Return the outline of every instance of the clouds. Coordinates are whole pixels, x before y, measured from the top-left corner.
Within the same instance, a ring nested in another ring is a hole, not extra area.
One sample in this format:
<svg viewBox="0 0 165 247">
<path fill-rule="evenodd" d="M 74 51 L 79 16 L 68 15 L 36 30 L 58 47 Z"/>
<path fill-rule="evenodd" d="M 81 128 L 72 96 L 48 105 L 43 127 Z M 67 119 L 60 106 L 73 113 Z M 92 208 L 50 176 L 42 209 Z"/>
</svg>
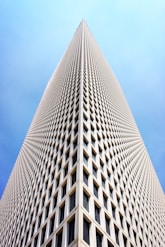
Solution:
<svg viewBox="0 0 165 247">
<path fill-rule="evenodd" d="M 103 0 L 67 1 L 69 0 L 55 1 L 51 0 L 45 1 L 14 1 L 9 0 L 1 3 L 0 14 L 0 114 L 1 121 L 0 126 L 0 194 L 2 192 L 8 176 L 15 161 L 20 148 L 45 87 L 55 68 L 65 51 L 80 21 L 85 18 L 100 47 L 119 80 L 142 135 L 165 191 L 165 180 L 162 175 L 164 171 L 165 135 L 164 125 L 165 113 L 164 107 L 165 103 L 164 95 L 165 89 L 165 71 L 164 67 L 165 61 L 165 33 L 164 29 L 165 17 L 165 2 L 160 0 L 156 1 L 152 0 L 141 1 L 119 0 L 115 1 Z"/>
</svg>

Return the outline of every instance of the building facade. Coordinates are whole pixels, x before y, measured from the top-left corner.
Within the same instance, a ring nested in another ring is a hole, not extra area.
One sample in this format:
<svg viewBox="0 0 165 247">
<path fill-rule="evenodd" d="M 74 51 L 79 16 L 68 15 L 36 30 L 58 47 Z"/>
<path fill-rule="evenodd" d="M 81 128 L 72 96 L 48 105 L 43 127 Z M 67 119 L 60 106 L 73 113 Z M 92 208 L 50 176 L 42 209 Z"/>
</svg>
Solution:
<svg viewBox="0 0 165 247">
<path fill-rule="evenodd" d="M 67 50 L 48 84 L 21 149 L 2 198 L 0 206 L 0 247 L 37 247 L 41 246 L 52 247 L 86 247 L 90 246 L 95 247 L 165 247 L 165 198 L 140 134 L 118 82 L 113 74 L 84 21 L 82 21 L 77 30 Z"/>
</svg>

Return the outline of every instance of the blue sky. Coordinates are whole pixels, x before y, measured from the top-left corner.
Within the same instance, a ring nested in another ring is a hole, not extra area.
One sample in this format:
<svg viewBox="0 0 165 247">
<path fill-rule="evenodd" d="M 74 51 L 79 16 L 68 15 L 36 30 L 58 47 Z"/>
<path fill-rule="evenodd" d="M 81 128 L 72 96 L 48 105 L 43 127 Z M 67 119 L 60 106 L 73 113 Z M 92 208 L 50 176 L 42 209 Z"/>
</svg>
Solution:
<svg viewBox="0 0 165 247">
<path fill-rule="evenodd" d="M 81 1 L 65 0 L 56 1 L 50 0 L 46 1 L 42 0 L 30 0 L 26 1 L 18 0 L 13 1 L 9 0 L 4 1 L 0 0 L 0 120 L 0 198 L 2 194 L 7 181 L 17 157 L 19 151 L 47 83 L 60 59 L 64 53 L 80 21 L 84 18 L 120 83 L 141 133 L 144 141 L 164 191 L 165 190 L 165 106 L 165 0 L 159 0 L 85 0 Z"/>
</svg>

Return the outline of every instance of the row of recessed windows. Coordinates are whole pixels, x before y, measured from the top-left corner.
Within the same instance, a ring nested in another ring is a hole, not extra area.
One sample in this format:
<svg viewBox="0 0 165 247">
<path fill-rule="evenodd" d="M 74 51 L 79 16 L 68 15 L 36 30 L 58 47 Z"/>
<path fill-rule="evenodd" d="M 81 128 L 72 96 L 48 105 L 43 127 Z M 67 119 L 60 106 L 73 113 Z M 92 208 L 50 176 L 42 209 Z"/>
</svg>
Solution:
<svg viewBox="0 0 165 247">
<path fill-rule="evenodd" d="M 68 103 L 69 103 L 70 99 L 70 95 L 66 95 L 64 98 L 64 100 L 61 100 L 61 107 L 62 107 L 61 109 L 59 105 L 58 108 L 58 109 L 55 114 L 56 114 L 55 118 L 53 118 L 52 125 L 53 134 L 52 132 L 53 136 L 55 131 L 57 134 L 58 129 L 60 130 L 62 126 L 61 124 L 64 122 L 68 121 L 69 118 L 71 122 L 71 117 L 72 116 L 68 116 L 68 112 L 71 115 L 72 115 L 74 107 L 75 107 L 75 115 L 78 110 L 79 99 L 78 95 L 77 98 L 76 103 L 75 103 L 71 101 L 72 102 L 71 104 L 71 108 L 70 112 L 66 111 L 65 106 L 66 102 L 65 104 L 65 99 L 69 99 Z M 51 126 L 49 127 L 48 125 L 47 129 L 49 133 L 51 133 Z M 69 106 L 70 104 L 68 104 L 67 111 L 68 109 L 69 111 Z M 48 137 L 48 142 L 50 138 L 50 135 Z M 73 99 L 74 101 L 74 99 L 76 96 L 74 96 Z M 61 123 L 60 121 L 61 118 Z M 56 126 L 57 128 L 54 127 Z M 63 107 L 63 111 L 62 109 Z M 44 130 L 46 131 L 46 129 Z M 46 132 L 44 133 L 46 134 Z"/>
<path fill-rule="evenodd" d="M 110 144 L 108 141 L 108 148 L 107 146 L 104 142 L 104 146 L 102 149 L 98 143 L 98 152 L 102 157 L 103 150 L 104 150 L 106 154 L 106 152 L 109 148 L 110 152 L 109 150 L 109 159 L 105 153 L 105 156 L 106 162 L 108 162 L 110 157 L 111 160 L 114 156 L 115 158 L 116 153 L 120 152 L 116 149 L 118 151 L 113 150 L 112 152 L 112 149 L 113 143 Z M 86 136 L 88 132 L 88 128 L 86 124 L 84 122 L 83 127 L 83 131 Z M 91 136 L 91 142 L 93 145 L 94 147 L 96 142 L 96 137 L 94 137 L 92 133 Z M 84 137 L 84 146 L 85 144 L 87 148 L 88 142 L 88 141 L 87 137 Z M 100 136 L 98 132 L 97 135 L 96 134 L 94 135 L 97 136 L 97 140 L 100 142 L 102 138 Z M 92 125 L 91 126 L 93 129 Z M 93 149 L 94 151 L 94 148 Z M 121 155 L 120 156 L 121 158 Z"/>
<path fill-rule="evenodd" d="M 88 141 L 88 140 L 85 136 L 84 139 L 84 146 L 87 147 L 89 142 Z M 88 155 L 87 154 L 82 158 L 84 158 L 84 162 L 87 163 L 88 161 Z M 86 125 L 84 123 L 84 132 L 87 133 L 88 129 Z M 92 135 L 91 137 L 91 141 L 92 143 L 95 142 L 95 139 Z M 95 161 L 95 153 L 93 150 L 92 155 L 92 157 Z M 124 189 L 126 184 L 125 183 L 125 182 L 123 182 L 124 184 Z M 116 180 L 115 184 L 117 185 L 118 184 Z M 129 194 L 130 196 L 130 190 L 128 190 Z M 118 174 L 119 179 L 120 181 L 120 178 Z M 135 203 L 135 199 L 134 197 L 134 201 Z M 126 181 L 127 183 L 127 178 Z M 103 168 L 103 165 L 102 166 Z M 103 182 L 104 184 L 104 181 Z"/>
<path fill-rule="evenodd" d="M 75 216 L 72 216 L 67 223 L 67 229 L 68 227 L 67 233 L 68 231 L 67 238 L 67 243 L 68 245 L 74 240 L 75 236 L 74 237 L 75 231 Z M 41 232 L 41 236 L 39 240 L 39 235 L 35 235 L 37 236 L 35 237 L 33 247 L 37 247 L 39 243 L 39 246 L 42 246 L 47 239 L 46 238 L 46 233 L 47 225 L 46 225 L 42 228 Z M 56 242 L 55 246 L 57 247 L 61 247 L 63 246 L 62 243 L 63 233 L 63 229 L 64 228 L 60 229 L 56 235 Z M 53 233 L 54 229 L 54 227 L 55 215 L 51 217 L 49 225 L 49 236 Z M 46 245 L 46 247 L 51 247 L 52 245 L 52 240 L 50 240 Z M 31 245 L 32 244 L 28 245 L 31 246 Z"/>
<path fill-rule="evenodd" d="M 99 195 L 98 190 L 99 190 L 99 186 L 96 181 L 93 180 L 93 193 L 98 199 Z M 88 176 L 89 176 L 87 171 L 86 170 L 85 168 L 83 172 L 83 178 L 84 182 L 88 187 Z M 108 201 L 108 197 L 103 191 L 103 204 L 105 208 L 109 210 L 107 202 Z M 123 202 L 122 207 L 123 205 L 123 210 L 125 217 L 127 217 L 129 220 L 127 213 L 128 215 L 128 212 L 125 204 Z M 116 217 L 115 214 L 116 208 L 117 207 L 112 204 L 111 205 L 112 214 L 115 220 Z M 109 186 L 109 195 L 113 200 L 113 190 L 111 186 Z M 117 198 L 118 207 L 120 208 L 120 198 L 117 194 L 116 198 Z M 131 226 L 133 222 L 133 217 L 131 212 L 129 212 L 130 219 L 131 221 Z M 121 226 L 123 226 L 122 223 L 123 216 L 120 213 L 119 218 L 120 216 Z M 138 223 L 135 219 L 136 227 L 138 226 Z M 89 201 L 89 195 L 86 194 L 86 199 L 87 197 Z M 141 227 L 141 231 L 143 235 L 143 230 Z M 100 201 L 100 198 L 99 199 Z"/>
<path fill-rule="evenodd" d="M 67 179 L 63 185 L 62 183 L 61 190 L 61 198 L 58 199 L 58 194 L 59 194 L 57 191 L 53 197 L 53 200 L 52 207 L 54 210 L 57 205 L 57 200 L 63 200 L 61 199 L 65 196 L 66 192 L 67 182 Z M 75 168 L 71 174 L 71 186 L 73 186 L 75 184 L 76 180 L 76 171 Z M 48 217 L 50 205 L 50 201 L 47 206 L 46 204 L 45 219 Z M 44 195 L 41 201 L 41 210 L 43 209 L 46 201 L 45 199 L 46 199 L 45 195 Z M 32 219 L 34 215 L 34 211 L 30 214 L 32 215 L 28 218 L 30 219 L 29 224 L 30 225 L 32 221 Z M 52 186 L 49 190 L 49 198 L 51 197 L 52 193 Z M 36 213 L 35 217 L 36 217 L 39 211 L 39 203 L 38 206 L 36 208 Z M 57 178 L 57 180 L 56 185 L 58 189 L 59 179 L 59 178 Z M 24 231 L 26 231 L 26 228 L 28 225 L 26 222 Z M 42 218 L 42 215 L 40 215 L 39 218 L 40 219 Z M 40 220 L 38 221 L 40 222 Z M 39 225 L 38 227 L 40 227 Z"/>
<path fill-rule="evenodd" d="M 77 99 L 76 104 L 74 107 L 74 102 L 72 103 L 70 112 L 68 107 L 67 113 L 65 109 L 63 111 L 59 109 L 58 108 L 59 113 L 57 112 L 56 112 L 52 122 L 51 126 L 46 126 L 48 127 L 44 128 L 45 132 L 44 131 L 45 140 L 50 141 L 51 136 L 55 136 L 53 135 L 59 131 L 57 130 L 62 130 L 62 128 L 64 124 L 64 127 L 68 120 L 70 123 L 71 119 L 72 114 L 73 116 L 73 111 L 75 108 L 75 116 L 78 111 L 79 103 L 79 99 Z M 62 100 L 62 106 L 64 106 L 64 102 Z M 69 105 L 68 106 L 69 108 Z"/>
<path fill-rule="evenodd" d="M 95 219 L 99 224 L 101 223 L 100 216 L 101 218 L 100 213 L 101 209 L 95 201 L 94 203 L 94 209 Z M 84 191 L 83 194 L 83 205 L 85 209 L 89 212 L 89 194 L 86 194 L 88 193 Z M 105 225 L 106 231 L 110 236 L 110 218 L 105 212 Z M 116 243 L 119 244 L 119 240 L 118 235 L 119 230 L 117 226 L 115 225 L 114 227 L 116 239 Z M 114 205 L 112 204 L 111 203 L 112 211 L 112 215 L 115 220 L 116 218 L 116 209 Z M 120 222 L 122 228 L 124 228 L 123 223 L 123 217 L 120 212 L 119 214 Z M 129 237 L 131 237 L 132 238 L 130 234 L 130 226 L 127 221 L 127 230 Z M 124 246 L 126 246 L 127 242 L 127 239 L 125 235 L 123 235 L 123 240 L 125 244 Z M 136 233 L 133 229 L 133 234 L 135 242 L 136 242 Z M 140 241 L 142 241 L 141 238 Z"/>
<path fill-rule="evenodd" d="M 58 187 L 60 182 L 61 166 L 62 165 L 58 166 L 58 170 L 60 170 L 59 173 L 58 172 L 55 180 L 55 170 L 53 170 L 53 172 L 51 174 L 50 181 L 51 179 L 51 184 L 48 189 L 48 180 L 46 180 L 45 184 L 39 194 L 39 200 L 40 200 L 42 192 L 46 192 L 47 189 L 48 193 L 48 199 L 50 198 L 53 190 L 54 185 L 54 181 L 56 181 L 56 190 Z M 75 151 L 72 156 L 71 163 L 71 164 L 73 168 L 77 160 L 77 151 Z M 68 163 L 64 166 L 63 171 L 63 178 L 65 178 L 68 173 Z M 76 180 L 76 172 L 72 172 L 71 176 L 73 177 L 71 179 L 73 182 L 75 178 Z M 45 195 L 43 198 L 43 201 L 45 201 L 46 197 Z M 32 200 L 36 201 L 36 197 L 35 200 L 34 199 Z M 34 205 L 35 207 L 35 204 Z"/>
<path fill-rule="evenodd" d="M 47 176 L 45 176 L 46 174 L 46 172 L 43 172 L 43 178 L 41 182 L 41 178 L 39 175 L 38 180 L 38 188 L 39 188 L 41 183 L 43 184 L 45 180 L 46 177 L 49 176 L 51 168 L 50 170 L 51 167 L 52 169 L 52 164 L 50 168 L 50 165 L 49 168 L 47 170 Z M 76 161 L 76 154 L 73 154 L 72 157 L 72 163 L 74 164 L 72 164 L 73 166 Z M 77 145 L 77 138 L 76 138 L 73 143 L 73 147 L 74 149 Z M 62 164 L 62 160 L 60 160 L 58 164 L 58 165 L 59 168 L 57 169 L 61 169 Z M 69 157 L 69 149 L 68 149 L 65 156 L 66 157 L 66 161 Z M 56 159 L 54 160 L 53 159 L 54 165 L 54 166 L 56 165 L 56 161 L 55 160 L 57 160 L 57 157 L 54 158 Z M 54 178 L 54 171 L 52 174 L 52 181 Z M 36 190 L 35 186 L 34 187 Z M 46 183 L 47 185 L 47 182 Z"/>
<path fill-rule="evenodd" d="M 84 113 L 84 118 L 87 122 L 87 117 Z M 102 124 L 101 122 L 101 126 L 99 129 L 99 126 L 97 127 L 99 131 L 100 128 L 102 128 Z M 88 103 L 87 102 L 84 97 L 84 102 Z M 109 129 L 110 125 L 109 123 L 107 127 L 108 127 Z M 109 135 L 108 137 L 107 133 L 106 134 L 108 139 L 109 139 Z M 92 122 L 93 120 L 93 116 L 91 120 Z M 105 138 L 103 134 L 103 140 Z M 97 118 L 96 121 L 97 122 L 98 122 Z M 94 130 L 93 126 L 92 129 Z M 106 133 L 107 131 L 107 130 L 106 128 Z M 116 136 L 115 134 L 114 138 Z M 112 136 L 111 139 L 112 141 Z M 118 138 L 117 140 L 119 140 Z M 89 103 L 90 103 L 90 102 L 89 101 Z M 85 105 L 85 107 L 86 107 L 86 106 Z M 99 113 L 99 115 L 100 115 L 100 114 Z M 105 119 L 104 120 L 105 122 Z M 111 133 L 110 134 L 111 136 Z"/>
<path fill-rule="evenodd" d="M 35 228 L 38 232 L 38 230 L 41 226 L 42 221 L 46 221 L 49 215 L 50 207 L 50 202 L 45 208 L 43 212 L 44 212 L 44 214 L 42 213 L 39 215 L 38 220 L 38 221 L 35 220 L 31 227 L 31 234 L 29 229 L 27 232 L 25 228 L 26 233 L 25 242 L 26 243 L 28 239 L 28 238 L 32 238 L 34 233 L 35 233 Z M 76 204 L 76 191 L 75 189 L 70 193 L 69 198 L 69 212 L 71 212 L 74 208 Z M 65 200 L 59 207 L 59 211 L 58 215 L 59 215 L 58 223 L 61 224 L 64 219 L 65 215 Z M 53 232 L 54 228 L 55 216 L 55 212 L 52 217 L 51 215 L 49 227 L 49 235 Z M 44 235 L 46 231 L 46 226 L 45 226 L 41 228 L 43 233 L 42 233 L 40 245 L 41 243 L 41 246 L 44 240 Z M 57 193 L 54 197 L 53 202 L 53 208 L 56 208 L 57 202 Z M 39 240 L 36 239 L 39 237 L 35 237 L 35 242 Z M 22 242 L 23 244 L 23 240 L 22 238 Z M 35 243 L 34 246 L 36 246 Z M 30 232 L 30 236 L 29 234 Z"/>
<path fill-rule="evenodd" d="M 46 143 L 45 147 L 46 149 L 45 153 L 45 157 L 53 159 L 54 154 L 60 151 L 61 156 L 63 153 L 62 146 L 61 148 L 60 146 L 60 142 L 59 142 L 61 139 L 61 146 L 64 144 L 65 138 L 67 138 L 67 142 L 66 142 L 68 146 L 70 132 L 71 132 L 72 127 L 72 123 L 71 123 L 67 126 L 66 124 L 63 128 L 63 133 L 64 131 L 63 135 L 61 130 L 58 135 L 58 133 L 56 133 L 55 137 L 54 135 L 51 143 L 50 144 L 50 148 Z M 76 124 L 78 120 L 78 113 L 75 118 L 75 125 L 74 130 L 74 134 L 75 136 L 78 130 L 77 128 L 78 128 Z M 41 159 L 43 157 L 44 147 L 41 149 L 42 155 Z M 67 130 L 68 127 L 68 129 L 67 133 L 66 133 L 66 128 Z M 67 135 L 65 134 L 69 135 L 68 136 L 68 137 L 64 137 Z M 48 149 L 49 147 L 49 151 L 48 153 Z M 56 141 L 59 140 L 58 142 Z M 57 142 L 57 146 L 56 144 Z M 51 151 L 51 155 L 50 153 Z M 44 158 L 43 159 L 44 161 Z"/>
<path fill-rule="evenodd" d="M 39 189 L 39 188 L 42 183 L 42 190 L 46 190 L 48 186 L 48 180 L 45 182 L 45 181 L 49 175 L 51 171 L 52 167 L 52 164 L 48 167 L 46 165 L 44 170 L 42 167 L 43 173 L 42 171 L 43 176 L 42 174 L 42 179 L 41 181 L 41 176 L 35 176 L 38 177 L 38 185 L 37 187 L 34 183 L 34 192 Z M 53 160 L 52 162 L 53 162 L 53 167 L 57 166 L 55 165 L 57 164 L 58 168 L 58 170 L 60 170 L 62 166 L 62 159 L 57 163 L 57 155 Z M 72 155 L 72 166 L 74 166 L 74 165 L 77 160 L 77 152 L 74 152 Z M 64 159 L 65 163 L 69 157 L 70 153 L 70 148 L 68 148 L 65 154 L 65 161 Z M 73 151 L 76 147 L 77 145 L 77 136 L 73 141 Z M 54 179 L 55 173 L 54 169 L 51 175 L 51 181 L 55 180 Z M 66 164 L 65 171 L 65 176 L 67 171 L 67 166 Z M 45 183 L 45 189 L 44 187 L 43 187 L 43 183 Z M 48 162 L 45 163 L 48 164 Z M 46 171 L 47 169 L 47 173 Z M 77 132 L 77 129 L 76 130 Z"/>
<path fill-rule="evenodd" d="M 83 238 L 85 242 L 89 245 L 90 245 L 90 232 L 89 234 L 90 228 L 90 224 L 89 220 L 86 219 L 88 218 L 84 218 L 83 225 Z M 102 246 L 103 233 L 101 233 L 99 229 L 96 228 L 96 246 L 98 247 L 102 247 L 103 245 Z M 120 245 L 119 238 L 119 229 L 115 224 L 114 226 L 114 230 L 116 243 L 119 245 Z M 109 235 L 110 233 L 110 228 L 109 223 L 110 225 L 110 221 L 107 217 L 105 220 L 106 224 L 106 230 Z M 127 245 L 127 239 L 124 234 L 123 237 L 123 239 L 124 247 L 128 246 Z M 108 239 L 107 241 L 107 246 L 110 247 L 114 247 L 114 246 Z M 132 244 L 131 246 L 133 246 Z"/>
<path fill-rule="evenodd" d="M 89 206 L 90 194 L 85 190 L 84 189 L 83 196 L 83 205 L 86 210 L 89 211 Z M 100 206 L 97 205 L 97 203 L 93 203 L 95 204 L 95 218 L 98 222 L 99 224 L 100 222 L 100 213 L 101 209 Z M 112 202 L 111 205 L 111 209 L 113 218 L 116 219 L 116 208 L 114 204 Z M 123 227 L 123 216 L 120 212 L 119 214 L 120 222 L 122 229 Z M 106 198 L 103 194 L 104 201 L 103 204 L 104 202 L 104 206 L 107 210 L 107 196 Z M 128 223 L 127 224 L 128 233 L 129 231 L 130 233 L 129 229 L 130 227 Z M 107 217 L 108 219 L 108 216 Z M 109 220 L 110 222 L 110 219 Z"/>
<path fill-rule="evenodd" d="M 66 180 L 64 184 L 62 184 L 61 191 L 61 199 L 65 196 L 66 192 L 67 182 Z M 74 168 L 74 170 L 71 174 L 71 186 L 73 186 L 76 181 L 76 171 Z M 57 203 L 58 195 L 58 191 L 53 197 L 53 210 L 56 207 Z M 41 202 L 41 209 L 44 208 L 45 202 L 45 195 L 44 195 Z M 48 216 L 50 204 L 50 201 L 46 207 L 46 210 L 45 215 L 47 215 Z M 49 199 L 51 196 L 52 190 L 52 186 L 49 190 Z M 36 214 L 38 214 L 39 210 L 39 204 L 36 208 Z M 30 225 L 33 217 L 33 214 L 31 214 L 30 220 L 29 224 L 30 222 Z M 58 189 L 59 179 L 58 177 L 56 186 Z M 46 216 L 45 218 L 47 218 Z"/>
<path fill-rule="evenodd" d="M 83 239 L 89 246 L 90 244 L 90 224 L 91 224 L 88 218 L 84 217 L 83 220 Z M 103 235 L 100 231 L 100 230 L 96 228 L 95 236 L 96 238 L 96 247 L 102 247 L 102 241 Z M 107 241 L 107 246 L 110 247 L 114 247 L 114 246 L 108 239 Z"/>
<path fill-rule="evenodd" d="M 48 235 L 50 236 L 53 233 L 54 229 L 55 215 L 53 215 L 50 219 L 49 224 L 49 228 L 47 231 L 47 225 L 44 225 L 41 231 L 41 236 L 37 235 L 35 237 L 33 247 L 36 247 L 40 242 L 40 246 L 42 246 L 47 239 L 48 238 L 47 234 Z M 67 243 L 68 245 L 75 240 L 75 217 L 74 215 L 68 220 L 67 225 Z M 88 218 L 84 216 L 83 221 L 83 239 L 89 246 L 90 244 L 90 224 L 91 224 Z M 55 247 L 62 247 L 63 245 L 63 227 L 57 232 L 56 236 L 56 240 Z M 96 234 L 95 232 L 96 242 L 96 246 L 99 247 L 103 247 L 102 243 L 103 235 L 100 230 L 101 229 L 96 228 Z M 116 227 L 118 226 L 114 226 L 115 232 L 116 242 L 119 246 L 119 229 Z M 108 219 L 106 222 L 106 227 L 108 234 L 110 234 L 109 223 Z M 112 247 L 114 246 L 108 239 L 107 241 L 107 245 L 108 247 Z M 52 240 L 50 240 L 46 245 L 46 247 L 51 247 L 52 245 Z M 126 247 L 127 240 L 125 236 L 123 234 L 123 237 L 125 245 Z M 28 238 L 28 237 L 27 236 L 25 240 L 25 244 L 28 242 L 26 242 Z M 31 245 L 32 244 L 28 245 L 31 246 Z M 47 232 L 48 230 L 48 234 Z"/>
</svg>

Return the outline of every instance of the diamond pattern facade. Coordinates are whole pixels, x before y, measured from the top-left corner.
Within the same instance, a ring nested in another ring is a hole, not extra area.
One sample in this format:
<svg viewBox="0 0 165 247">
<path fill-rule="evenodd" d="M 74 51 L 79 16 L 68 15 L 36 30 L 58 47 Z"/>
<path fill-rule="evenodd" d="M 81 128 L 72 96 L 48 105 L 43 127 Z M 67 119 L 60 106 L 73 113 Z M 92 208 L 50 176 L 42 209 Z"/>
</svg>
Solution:
<svg viewBox="0 0 165 247">
<path fill-rule="evenodd" d="M 65 54 L 49 82 L 21 149 L 0 204 L 0 246 L 7 247 L 31 247 L 43 246 L 50 247 L 76 246 L 109 247 L 134 247 L 165 246 L 165 200 L 164 195 L 141 137 L 118 82 L 113 74 L 84 21 L 82 21 L 75 34 Z"/>
</svg>

